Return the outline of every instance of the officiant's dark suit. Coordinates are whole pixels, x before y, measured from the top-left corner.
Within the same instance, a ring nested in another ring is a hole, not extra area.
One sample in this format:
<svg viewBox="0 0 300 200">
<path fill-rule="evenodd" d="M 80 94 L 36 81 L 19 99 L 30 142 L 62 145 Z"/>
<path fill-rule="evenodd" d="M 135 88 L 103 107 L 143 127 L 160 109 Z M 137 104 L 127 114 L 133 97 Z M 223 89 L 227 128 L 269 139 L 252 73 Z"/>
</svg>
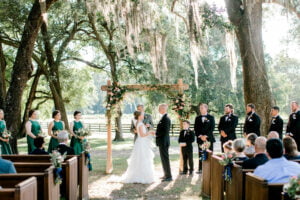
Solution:
<svg viewBox="0 0 300 200">
<path fill-rule="evenodd" d="M 194 127 L 195 133 L 197 140 L 198 145 L 199 159 L 202 155 L 202 151 L 201 146 L 204 142 L 201 138 L 199 138 L 200 135 L 207 136 L 207 141 L 211 142 L 210 143 L 210 150 L 213 151 L 213 143 L 216 141 L 214 137 L 213 133 L 215 126 L 215 120 L 213 116 L 208 114 L 206 115 L 200 115 L 196 117 Z M 199 173 L 202 169 L 202 162 L 200 158 L 199 161 Z"/>
<path fill-rule="evenodd" d="M 164 114 L 159 122 L 157 126 L 156 135 L 156 144 L 159 148 L 160 155 L 163 168 L 164 172 L 164 179 L 170 179 L 172 178 L 170 166 L 169 156 L 169 152 L 168 152 L 170 144 L 170 139 L 169 134 L 171 125 L 171 121 L 167 114 Z"/>
</svg>

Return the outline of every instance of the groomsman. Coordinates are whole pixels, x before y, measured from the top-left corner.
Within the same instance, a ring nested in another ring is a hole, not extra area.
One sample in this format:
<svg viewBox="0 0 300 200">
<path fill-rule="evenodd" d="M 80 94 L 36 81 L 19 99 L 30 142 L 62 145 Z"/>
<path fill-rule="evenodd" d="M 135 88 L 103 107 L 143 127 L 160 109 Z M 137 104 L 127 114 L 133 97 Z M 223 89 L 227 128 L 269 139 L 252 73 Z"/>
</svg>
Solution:
<svg viewBox="0 0 300 200">
<path fill-rule="evenodd" d="M 197 116 L 195 120 L 194 126 L 195 134 L 197 139 L 199 156 L 199 169 L 197 173 L 201 173 L 202 169 L 202 162 L 200 159 L 200 158 L 202 155 L 202 151 L 201 146 L 205 141 L 209 141 L 210 143 L 210 150 L 213 151 L 213 143 L 215 142 L 215 138 L 214 137 L 213 132 L 215 125 L 215 120 L 213 116 L 208 114 L 208 105 L 206 104 L 200 104 L 200 111 L 201 115 Z"/>
<path fill-rule="evenodd" d="M 283 125 L 283 121 L 281 117 L 279 115 L 280 108 L 277 106 L 273 106 L 271 110 L 271 114 L 272 118 L 270 125 L 269 132 L 274 131 L 275 131 L 279 134 L 279 138 L 282 139 Z"/>
<path fill-rule="evenodd" d="M 235 130 L 238 124 L 238 118 L 237 116 L 233 114 L 233 105 L 231 104 L 226 104 L 224 110 L 225 115 L 221 117 L 219 122 L 218 129 L 220 133 L 221 137 L 220 137 L 222 153 L 223 151 L 224 153 L 223 144 L 229 140 L 233 140 L 236 139 L 236 135 Z"/>
<path fill-rule="evenodd" d="M 287 126 L 286 133 L 294 138 L 297 144 L 298 150 L 300 149 L 300 113 L 299 106 L 298 102 L 294 101 L 292 101 L 291 104 L 291 109 L 292 113 L 290 114 L 289 119 Z"/>
<path fill-rule="evenodd" d="M 260 126 L 261 122 L 260 118 L 255 112 L 255 105 L 251 103 L 246 105 L 246 113 L 247 113 L 244 125 L 244 134 L 245 138 L 249 133 L 254 133 L 258 136 L 260 136 Z"/>
<path fill-rule="evenodd" d="M 152 118 L 152 116 L 151 115 L 144 112 L 144 105 L 140 104 L 137 107 L 137 111 L 142 112 L 140 113 L 144 113 L 144 118 L 143 122 L 147 128 L 149 130 L 154 128 L 154 124 Z M 136 124 L 136 120 L 132 119 L 131 124 L 130 132 L 134 134 L 134 142 L 136 141 L 137 137 Z"/>
</svg>

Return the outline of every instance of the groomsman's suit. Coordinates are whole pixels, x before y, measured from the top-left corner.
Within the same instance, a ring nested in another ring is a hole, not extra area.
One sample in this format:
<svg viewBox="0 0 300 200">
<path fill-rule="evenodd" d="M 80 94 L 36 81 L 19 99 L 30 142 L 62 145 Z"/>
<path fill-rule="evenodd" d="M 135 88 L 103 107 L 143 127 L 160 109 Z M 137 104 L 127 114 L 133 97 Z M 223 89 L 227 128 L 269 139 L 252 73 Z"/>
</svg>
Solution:
<svg viewBox="0 0 300 200">
<path fill-rule="evenodd" d="M 254 112 L 249 112 L 246 117 L 244 127 L 244 134 L 245 132 L 248 136 L 249 133 L 254 133 L 258 135 L 256 136 L 260 136 L 260 127 L 261 121 L 259 116 Z"/>
<path fill-rule="evenodd" d="M 172 178 L 171 171 L 170 167 L 169 154 L 168 150 L 170 145 L 170 139 L 169 134 L 171 125 L 171 121 L 167 114 L 167 113 L 163 115 L 157 126 L 156 135 L 156 144 L 159 148 L 160 155 L 163 168 L 164 172 L 164 178 L 166 179 L 170 179 Z"/>
<path fill-rule="evenodd" d="M 195 134 L 197 138 L 199 157 L 200 158 L 202 155 L 202 149 L 200 148 L 203 143 L 204 143 L 199 136 L 201 135 L 205 135 L 207 136 L 207 140 L 211 143 L 209 148 L 212 152 L 213 150 L 213 144 L 215 141 L 214 134 L 213 136 L 213 131 L 215 127 L 215 120 L 213 116 L 208 114 L 206 115 L 200 115 L 196 117 L 194 126 Z M 202 161 L 199 159 L 199 171 L 202 170 Z"/>
<path fill-rule="evenodd" d="M 290 113 L 289 120 L 287 126 L 286 133 L 292 133 L 293 135 L 292 137 L 294 138 L 297 144 L 298 150 L 300 150 L 300 110 L 299 110 L 295 112 L 291 114 Z"/>
<path fill-rule="evenodd" d="M 189 169 L 190 173 L 192 173 L 194 169 L 193 158 L 193 148 L 192 144 L 195 140 L 195 132 L 190 129 L 186 129 L 188 130 L 182 130 L 180 133 L 178 140 L 179 143 L 186 143 L 186 145 L 185 147 L 181 147 L 184 165 L 183 167 L 183 171 L 185 174 L 188 170 L 187 162 L 189 162 Z"/>
<path fill-rule="evenodd" d="M 222 152 L 224 152 L 223 145 L 223 144 L 229 140 L 233 140 L 236 139 L 236 135 L 235 130 L 238 124 L 238 118 L 237 116 L 233 114 L 228 114 L 230 115 L 225 115 L 221 117 L 219 122 L 218 129 L 221 132 L 223 130 L 227 136 L 227 137 L 220 136 L 221 146 Z"/>
<path fill-rule="evenodd" d="M 146 128 L 149 130 L 154 128 L 154 124 L 152 118 L 152 116 L 150 114 L 144 113 L 144 118 L 143 122 L 146 126 L 146 124 L 150 124 L 150 127 Z M 136 129 L 136 120 L 132 120 L 131 123 L 131 125 L 130 132 L 134 134 L 134 142 L 136 141 L 137 137 L 137 135 L 135 131 Z"/>
<path fill-rule="evenodd" d="M 276 131 L 279 135 L 280 139 L 282 139 L 283 125 L 283 119 L 278 115 L 273 117 L 272 118 L 271 122 L 270 125 L 271 123 L 269 130 L 269 132 L 274 131 Z"/>
</svg>

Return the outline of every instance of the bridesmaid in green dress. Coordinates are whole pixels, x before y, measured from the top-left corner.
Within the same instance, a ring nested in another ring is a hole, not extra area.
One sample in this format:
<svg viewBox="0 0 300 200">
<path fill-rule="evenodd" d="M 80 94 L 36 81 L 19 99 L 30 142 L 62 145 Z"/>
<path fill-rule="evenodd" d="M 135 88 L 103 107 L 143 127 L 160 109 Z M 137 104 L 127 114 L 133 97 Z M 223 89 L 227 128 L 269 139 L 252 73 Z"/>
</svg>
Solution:
<svg viewBox="0 0 300 200">
<path fill-rule="evenodd" d="M 51 136 L 50 142 L 48 148 L 48 152 L 51 153 L 52 153 L 52 151 L 56 149 L 56 148 L 59 144 L 58 140 L 57 139 L 57 133 L 62 130 L 64 130 L 64 123 L 65 122 L 61 121 L 61 114 L 59 110 L 55 110 L 52 114 L 52 118 L 55 119 L 51 122 L 50 123 L 48 127 L 48 135 Z"/>
<path fill-rule="evenodd" d="M 76 155 L 80 155 L 83 150 L 82 142 L 84 139 L 84 137 L 80 136 L 77 135 L 77 131 L 85 127 L 81 121 L 81 116 L 82 116 L 80 111 L 75 111 L 74 114 L 74 121 L 70 123 L 70 132 L 72 136 L 71 140 L 71 144 L 70 145 L 74 150 Z"/>
<path fill-rule="evenodd" d="M 6 124 L 4 120 L 4 112 L 1 108 L 0 110 L 0 137 L 1 153 L 4 155 L 8 155 L 12 154 L 11 146 L 10 146 L 9 142 L 9 138 L 5 138 L 4 139 L 3 134 L 6 130 Z"/>
<path fill-rule="evenodd" d="M 27 138 L 28 150 L 28 154 L 30 154 L 36 147 L 34 145 L 34 140 L 41 132 L 41 128 L 40 124 L 37 120 L 38 116 L 38 114 L 37 110 L 30 110 L 29 113 L 29 119 L 26 124 L 25 126 L 26 130 Z"/>
</svg>

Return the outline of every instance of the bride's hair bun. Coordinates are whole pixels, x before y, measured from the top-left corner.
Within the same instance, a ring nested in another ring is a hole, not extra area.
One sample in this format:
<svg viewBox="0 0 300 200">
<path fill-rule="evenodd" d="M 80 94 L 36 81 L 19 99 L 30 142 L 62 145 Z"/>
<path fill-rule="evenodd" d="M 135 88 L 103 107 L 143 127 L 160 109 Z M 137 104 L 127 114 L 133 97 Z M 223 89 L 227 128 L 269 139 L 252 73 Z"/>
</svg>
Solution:
<svg viewBox="0 0 300 200">
<path fill-rule="evenodd" d="M 137 121 L 138 119 L 138 117 L 143 114 L 141 113 L 143 112 L 137 111 L 135 111 L 134 113 L 134 117 Z"/>
</svg>

